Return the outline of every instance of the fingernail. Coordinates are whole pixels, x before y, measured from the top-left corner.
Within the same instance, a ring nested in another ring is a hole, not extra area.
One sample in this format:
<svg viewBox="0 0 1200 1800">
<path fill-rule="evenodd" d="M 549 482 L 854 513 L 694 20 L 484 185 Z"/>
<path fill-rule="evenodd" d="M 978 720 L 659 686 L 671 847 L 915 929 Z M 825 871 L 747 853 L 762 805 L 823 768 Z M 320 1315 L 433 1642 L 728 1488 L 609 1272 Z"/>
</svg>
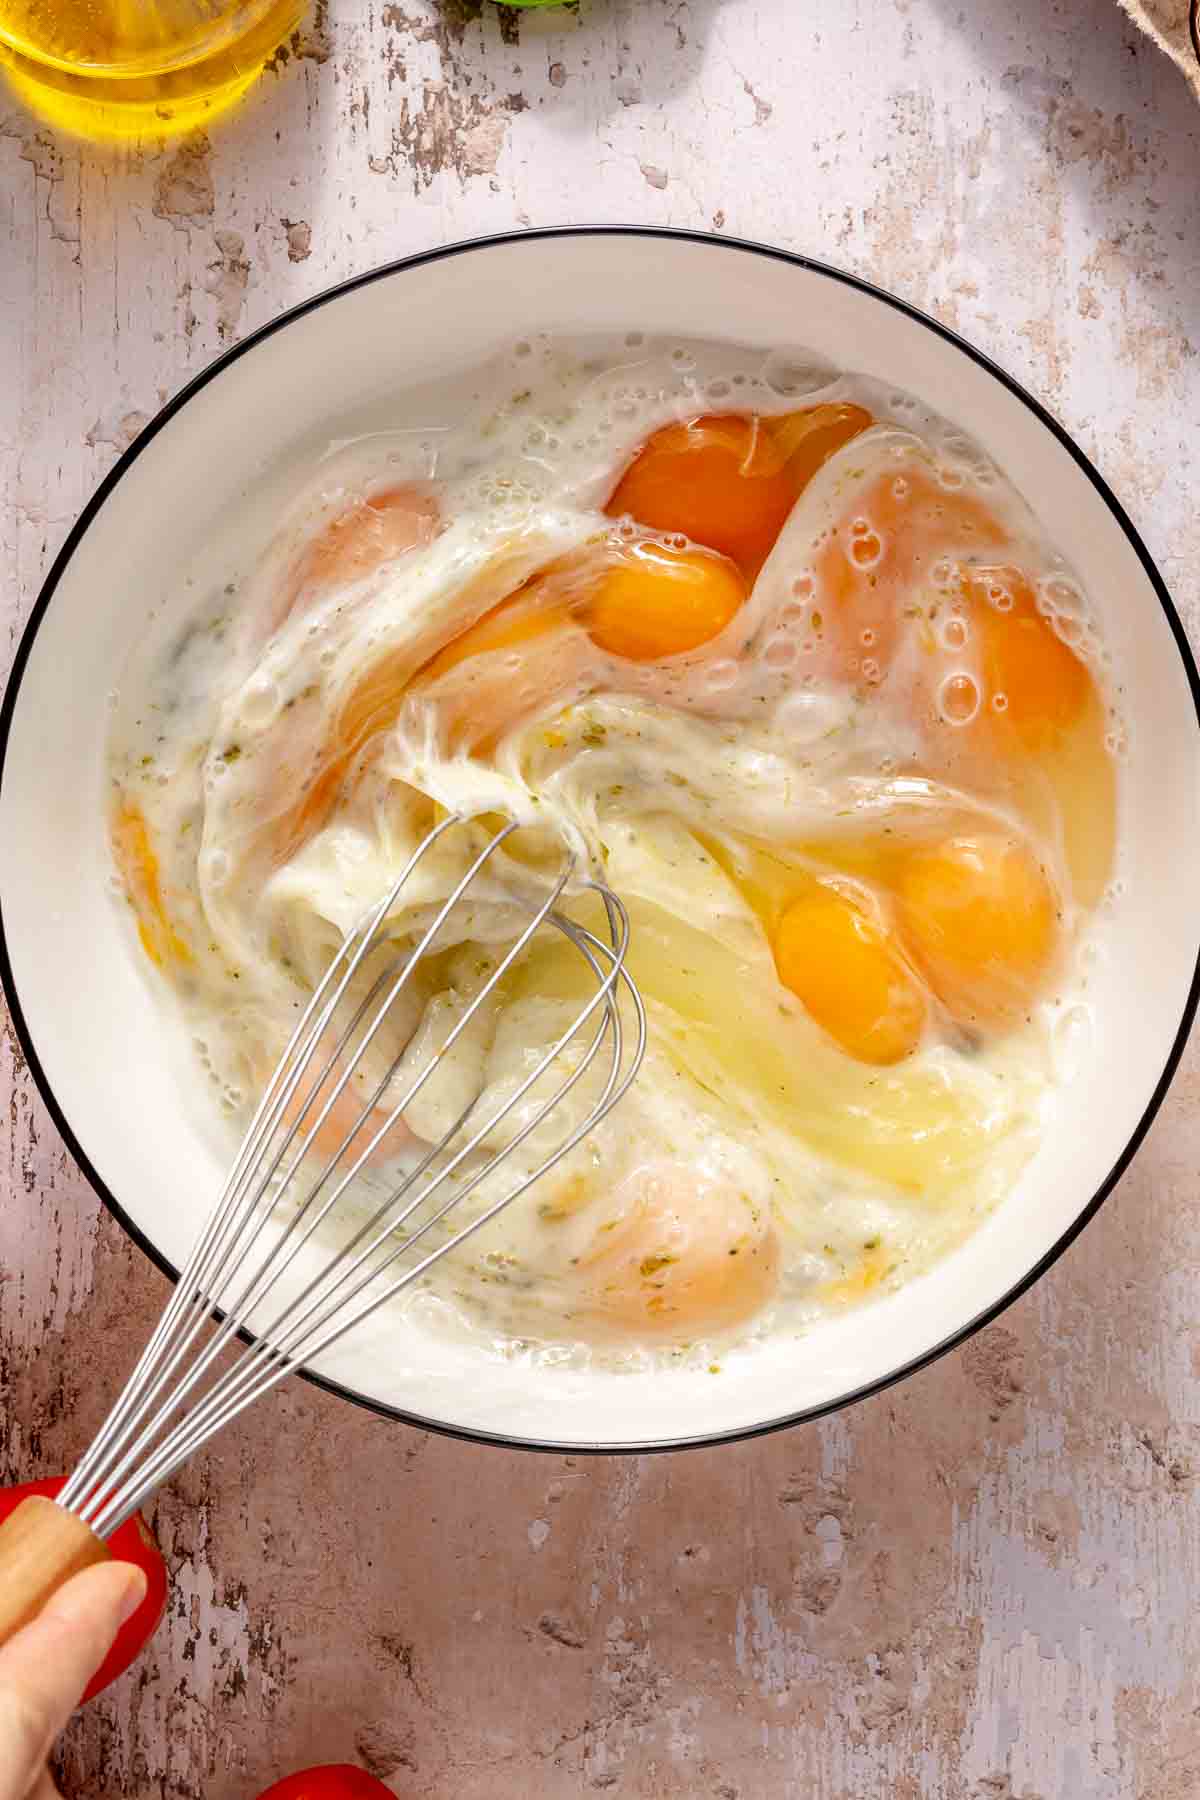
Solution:
<svg viewBox="0 0 1200 1800">
<path fill-rule="evenodd" d="M 128 1576 L 120 1607 L 120 1625 L 125 1624 L 138 1609 L 145 1597 L 148 1589 L 148 1582 L 145 1572 L 134 1564 L 126 1565 Z"/>
</svg>

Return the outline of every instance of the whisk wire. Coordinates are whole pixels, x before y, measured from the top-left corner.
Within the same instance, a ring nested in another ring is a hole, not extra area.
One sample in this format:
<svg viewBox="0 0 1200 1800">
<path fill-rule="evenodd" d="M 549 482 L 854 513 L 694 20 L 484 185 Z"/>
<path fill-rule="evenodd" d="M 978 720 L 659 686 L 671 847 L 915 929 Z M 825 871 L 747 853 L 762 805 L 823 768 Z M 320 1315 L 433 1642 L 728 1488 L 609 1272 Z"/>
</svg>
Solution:
<svg viewBox="0 0 1200 1800">
<path fill-rule="evenodd" d="M 319 1039 L 371 946 L 376 932 L 424 855 L 459 819 L 453 814 L 435 826 L 410 857 L 392 887 L 339 947 L 292 1033 L 276 1071 L 252 1117 L 217 1204 L 208 1217 L 164 1311 L 126 1385 L 89 1450 L 62 1491 L 59 1504 L 78 1511 L 81 1496 L 87 1496 L 97 1481 L 109 1478 L 113 1457 L 134 1427 L 127 1414 L 150 1401 L 176 1366 L 212 1310 L 204 1305 L 180 1352 L 152 1383 L 149 1379 L 168 1353 L 181 1318 L 213 1282 L 212 1257 L 219 1254 L 231 1228 L 236 1227 L 233 1243 L 251 1221 L 252 1214 L 239 1215 L 239 1200 L 247 1178 L 278 1125 L 293 1090 L 276 1094 L 278 1075 L 295 1061 L 294 1080 L 300 1080 L 307 1059 L 296 1055 L 302 1041 L 311 1046 Z"/>
<path fill-rule="evenodd" d="M 359 1044 L 355 1060 L 344 1069 L 308 1132 L 285 1178 L 284 1186 L 294 1177 L 351 1080 L 357 1063 L 371 1044 L 411 974 L 473 879 L 515 826 L 509 825 L 492 839 L 471 864 L 409 956 L 368 1032 Z M 269 1185 L 323 1085 L 324 1077 L 313 1086 L 259 1188 Z M 334 1067 L 378 989 L 385 984 L 390 970 L 385 970 L 345 1030 L 327 1066 Z M 402 1108 L 398 1109 L 364 1149 L 350 1176 L 357 1174 L 392 1127 Z M 302 1062 L 292 1073 L 282 1103 L 284 1111 L 302 1080 L 305 1066 Z M 332 1160 L 335 1164 L 343 1149 L 373 1109 L 373 1102 L 368 1102 Z M 388 1084 L 386 1076 L 376 1089 L 376 1100 Z M 556 898 L 567 882 L 565 873 L 554 893 Z"/>
<path fill-rule="evenodd" d="M 569 861 L 446 1036 L 376 1127 L 372 1122 L 399 1073 L 409 1045 L 402 1046 L 260 1260 L 252 1259 L 399 996 L 461 899 L 516 825 L 491 833 L 411 950 L 387 963 L 334 1041 L 330 1024 L 419 861 L 446 831 L 475 821 L 451 814 L 415 850 L 390 891 L 343 942 L 303 1012 L 245 1134 L 224 1188 L 129 1382 L 58 1501 L 108 1537 L 197 1447 L 303 1362 L 319 1356 L 478 1232 L 581 1142 L 623 1095 L 636 1075 L 646 1044 L 646 1009 L 625 967 L 630 921 L 620 901 L 600 882 L 587 883 L 602 898 L 609 942 L 556 910 L 573 872 Z M 479 1093 L 332 1256 L 263 1326 L 252 1319 L 335 1209 L 450 1050 L 543 926 L 553 925 L 578 951 L 598 987 L 564 1031 L 511 1093 L 476 1126 Z M 428 1238 L 543 1124 L 590 1069 L 607 1040 L 611 1058 L 598 1095 L 582 1120 L 543 1159 L 459 1228 L 431 1246 Z M 590 1025 L 590 1036 L 566 1077 L 501 1146 L 490 1153 L 486 1142 Z M 220 1353 L 234 1337 L 254 1332 L 236 1360 L 185 1408 Z M 191 1365 L 173 1381 L 203 1327 L 215 1318 L 215 1329 Z M 629 1055 L 618 994 L 632 1004 L 635 1029 Z M 320 1050 L 324 1059 L 314 1080 L 312 1066 Z"/>
<path fill-rule="evenodd" d="M 222 1349 L 245 1326 L 250 1313 L 269 1288 L 280 1281 L 399 1120 L 517 958 L 560 897 L 570 875 L 570 864 L 448 1035 L 440 1051 L 417 1076 L 319 1207 L 315 1204 L 400 1068 L 406 1046 L 395 1057 L 268 1253 L 233 1299 L 219 1299 L 218 1269 L 195 1294 L 196 1317 L 153 1392 L 161 1392 L 163 1382 L 181 1360 L 215 1307 L 224 1317 L 188 1373 L 143 1428 L 115 1468 L 105 1471 L 109 1481 L 119 1481 L 200 1381 Z M 282 1159 L 331 1073 L 341 1065 L 347 1045 L 382 987 L 391 985 L 366 1034 L 358 1042 L 355 1059 L 339 1081 L 333 1097 L 308 1130 L 278 1189 L 285 1193 L 313 1149 L 335 1099 L 341 1094 L 357 1063 L 378 1032 L 398 996 L 462 892 L 501 839 L 493 839 L 445 903 L 415 948 L 406 957 L 396 959 L 378 978 L 333 1049 L 285 1139 L 283 1152 L 274 1157 L 257 1183 L 245 1217 L 254 1225 L 238 1256 L 242 1266 L 274 1215 L 275 1197 L 270 1190 Z M 303 1298 L 302 1294 L 263 1330 L 263 1337 L 274 1343 L 280 1326 Z M 323 1282 L 347 1255 L 347 1245 L 317 1280 Z M 80 1512 L 91 1522 L 93 1505 L 99 1518 L 99 1495 Z M 295 1091 L 295 1078 L 284 1082 L 288 1099 Z"/>
<path fill-rule="evenodd" d="M 218 1204 L 209 1215 L 185 1265 L 165 1309 L 122 1392 L 93 1443 L 60 1494 L 60 1503 L 74 1511 L 81 1495 L 87 1495 L 95 1475 L 104 1473 L 105 1463 L 122 1440 L 118 1434 L 129 1412 L 144 1401 L 143 1384 L 165 1353 L 181 1313 L 192 1303 L 207 1260 L 232 1219 L 236 1220 L 236 1200 L 245 1170 L 251 1168 L 286 1104 L 286 1097 L 275 1102 L 271 1083 L 257 1107 L 237 1153 Z M 348 936 L 335 954 L 294 1029 L 279 1066 L 287 1067 L 309 1028 L 314 1015 L 326 1006 L 317 1030 L 321 1031 L 369 949 L 375 930 L 393 906 L 423 854 L 457 821 L 453 816 L 439 823 L 411 856 L 391 890 L 376 905 L 359 931 Z M 326 996 L 335 983 L 337 990 L 326 1004 Z"/>
<path fill-rule="evenodd" d="M 430 1230 L 543 1121 L 586 1070 L 610 1028 L 615 1036 L 614 1058 L 601 1103 L 611 1095 L 619 1077 L 623 1036 L 619 1014 L 613 1009 L 567 1084 L 543 1105 L 523 1129 L 471 1182 L 343 1293 L 329 1292 L 315 1300 L 282 1341 L 274 1336 L 278 1320 L 261 1333 L 185 1421 L 158 1448 L 142 1473 L 142 1487 L 98 1514 L 91 1523 L 100 1534 L 112 1531 L 213 1432 L 226 1424 L 288 1374 L 298 1359 L 318 1356 L 415 1281 L 449 1251 L 458 1248 L 529 1187 L 583 1137 L 596 1121 L 592 1115 L 526 1179 L 356 1311 L 347 1315 L 346 1308 Z M 546 1054 L 502 1109 L 459 1154 L 459 1159 L 501 1120 L 543 1074 L 582 1026 L 582 1018 Z M 343 1274 L 334 1288 L 349 1280 L 429 1195 L 427 1189 L 387 1226 Z M 633 996 L 641 1030 L 645 1021 L 640 997 L 624 972 L 615 967 L 588 1010 L 604 1003 L 611 986 L 619 977 Z M 613 950 L 579 928 L 569 928 L 574 941 L 584 938 L 611 959 Z M 327 1269 L 285 1311 L 285 1316 L 330 1275 Z M 322 1336 L 315 1335 L 340 1313 L 339 1323 Z M 395 1195 L 376 1214 L 378 1220 L 389 1211 Z"/>
</svg>

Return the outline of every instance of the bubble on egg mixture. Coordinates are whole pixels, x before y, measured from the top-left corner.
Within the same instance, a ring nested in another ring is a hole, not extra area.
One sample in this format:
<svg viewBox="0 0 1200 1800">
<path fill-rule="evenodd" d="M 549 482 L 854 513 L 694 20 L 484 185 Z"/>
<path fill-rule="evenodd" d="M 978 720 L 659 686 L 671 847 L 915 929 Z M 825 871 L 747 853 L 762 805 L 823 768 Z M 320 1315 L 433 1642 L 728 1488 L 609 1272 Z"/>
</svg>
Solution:
<svg viewBox="0 0 1200 1800">
<path fill-rule="evenodd" d="M 1042 578 L 1037 584 L 1039 593 L 1054 610 L 1074 613 L 1084 617 L 1087 609 L 1082 591 L 1077 583 L 1069 578 L 1057 573 Z"/>
<path fill-rule="evenodd" d="M 976 682 L 972 676 L 964 672 L 958 672 L 946 677 L 938 690 L 938 707 L 940 715 L 948 724 L 961 727 L 970 723 L 978 714 L 980 703 L 980 692 Z"/>
<path fill-rule="evenodd" d="M 1086 601 L 1078 584 L 1069 578 L 1056 574 L 1039 580 L 1036 591 L 1038 607 L 1051 622 L 1063 641 L 1089 655 L 1096 655 L 1100 649 L 1092 629 Z"/>
<path fill-rule="evenodd" d="M 222 1078 L 216 1066 L 208 1041 L 203 1038 L 193 1038 L 193 1045 L 195 1056 L 210 1083 L 218 1089 L 222 1086 Z"/>
<path fill-rule="evenodd" d="M 799 653 L 799 648 L 793 637 L 776 635 L 768 639 L 763 648 L 763 661 L 768 669 L 779 670 L 788 668 L 796 659 Z"/>
<path fill-rule="evenodd" d="M 865 571 L 875 568 L 882 562 L 887 546 L 886 539 L 873 529 L 869 521 L 859 518 L 852 523 L 849 550 L 850 560 L 861 570 Z"/>
<path fill-rule="evenodd" d="M 938 627 L 938 635 L 940 643 L 945 650 L 952 652 L 964 649 L 969 639 L 970 634 L 967 621 L 958 614 L 951 614 L 941 620 Z"/>
<path fill-rule="evenodd" d="M 782 398 L 792 401 L 817 396 L 841 381 L 841 372 L 818 355 L 804 350 L 790 351 L 781 350 L 770 353 L 762 363 L 760 377 L 766 388 Z"/>
<path fill-rule="evenodd" d="M 1071 648 L 1078 649 L 1083 646 L 1086 635 L 1085 623 L 1079 618 L 1074 616 L 1051 613 L 1049 619 L 1057 636 Z"/>
<path fill-rule="evenodd" d="M 846 723 L 847 705 L 845 699 L 830 693 L 809 690 L 789 693 L 779 704 L 774 714 L 774 725 L 784 739 L 795 746 L 812 745 L 828 737 Z"/>
</svg>

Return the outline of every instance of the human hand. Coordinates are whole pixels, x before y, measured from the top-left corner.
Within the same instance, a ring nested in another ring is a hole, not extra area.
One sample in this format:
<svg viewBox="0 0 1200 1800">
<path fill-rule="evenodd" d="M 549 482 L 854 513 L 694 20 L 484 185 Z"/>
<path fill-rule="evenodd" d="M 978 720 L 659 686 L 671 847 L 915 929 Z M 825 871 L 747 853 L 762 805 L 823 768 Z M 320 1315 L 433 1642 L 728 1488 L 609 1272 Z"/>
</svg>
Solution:
<svg viewBox="0 0 1200 1800">
<path fill-rule="evenodd" d="M 0 1651 L 0 1800 L 58 1800 L 58 1792 L 46 1764 L 50 1748 L 111 1646 L 119 1628 L 140 1604 L 147 1590 L 146 1574 L 129 1563 L 108 1562 L 88 1568 L 58 1589 L 35 1619 L 16 1633 Z"/>
</svg>

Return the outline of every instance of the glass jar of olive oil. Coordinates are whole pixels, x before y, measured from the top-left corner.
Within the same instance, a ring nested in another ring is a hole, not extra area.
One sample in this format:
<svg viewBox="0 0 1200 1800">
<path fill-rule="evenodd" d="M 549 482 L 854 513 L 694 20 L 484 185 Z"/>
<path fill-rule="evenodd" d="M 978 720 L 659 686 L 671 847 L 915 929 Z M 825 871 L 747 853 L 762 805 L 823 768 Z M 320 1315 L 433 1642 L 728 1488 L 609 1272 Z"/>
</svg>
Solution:
<svg viewBox="0 0 1200 1800">
<path fill-rule="evenodd" d="M 236 103 L 283 40 L 297 27 L 307 0 L 0 0 L 0 66 L 13 88 L 34 113 L 63 130 L 94 139 L 120 139 L 198 129 Z"/>
</svg>

